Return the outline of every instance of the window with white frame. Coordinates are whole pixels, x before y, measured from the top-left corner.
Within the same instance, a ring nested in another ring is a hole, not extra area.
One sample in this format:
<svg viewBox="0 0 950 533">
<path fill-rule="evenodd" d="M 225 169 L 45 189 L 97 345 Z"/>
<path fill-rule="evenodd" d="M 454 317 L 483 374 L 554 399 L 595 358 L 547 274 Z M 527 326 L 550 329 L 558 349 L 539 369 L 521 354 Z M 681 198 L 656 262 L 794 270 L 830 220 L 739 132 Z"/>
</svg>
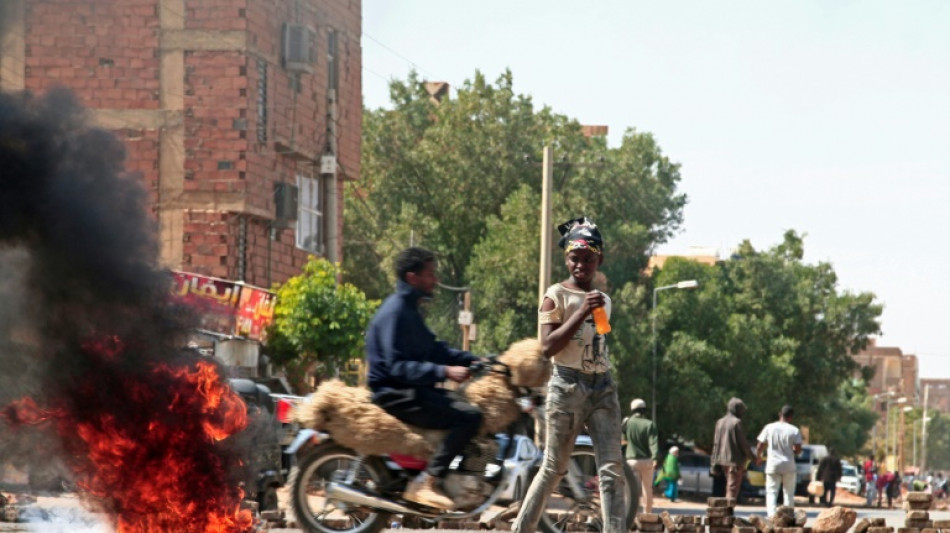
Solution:
<svg viewBox="0 0 950 533">
<path fill-rule="evenodd" d="M 297 184 L 299 192 L 298 201 L 298 213 L 296 225 L 296 246 L 313 254 L 323 255 L 325 250 L 324 235 L 324 196 L 319 178 L 314 178 L 297 174 Z"/>
</svg>

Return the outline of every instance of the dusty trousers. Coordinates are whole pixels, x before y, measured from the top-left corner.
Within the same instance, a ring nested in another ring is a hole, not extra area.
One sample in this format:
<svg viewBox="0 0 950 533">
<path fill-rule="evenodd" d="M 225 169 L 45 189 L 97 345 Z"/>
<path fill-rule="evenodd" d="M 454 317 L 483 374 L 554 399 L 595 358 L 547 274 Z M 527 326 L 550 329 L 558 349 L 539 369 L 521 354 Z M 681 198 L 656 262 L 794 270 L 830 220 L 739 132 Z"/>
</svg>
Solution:
<svg viewBox="0 0 950 533">
<path fill-rule="evenodd" d="M 609 373 L 586 374 L 571 368 L 556 366 L 549 382 L 545 410 L 546 416 L 545 446 L 543 463 L 538 474 L 533 480 L 512 530 L 518 533 L 531 533 L 535 531 L 550 494 L 567 472 L 576 437 L 586 426 L 591 437 L 598 471 L 605 533 L 625 533 L 626 502 L 625 497 L 624 461 L 621 453 L 620 408 L 615 384 Z"/>
</svg>

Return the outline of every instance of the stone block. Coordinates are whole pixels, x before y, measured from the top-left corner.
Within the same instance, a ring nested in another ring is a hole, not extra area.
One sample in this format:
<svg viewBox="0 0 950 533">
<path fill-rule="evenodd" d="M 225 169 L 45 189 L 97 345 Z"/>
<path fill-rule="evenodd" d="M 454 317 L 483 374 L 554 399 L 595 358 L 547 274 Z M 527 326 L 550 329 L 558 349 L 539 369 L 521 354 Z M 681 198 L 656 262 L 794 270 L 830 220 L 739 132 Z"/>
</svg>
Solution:
<svg viewBox="0 0 950 533">
<path fill-rule="evenodd" d="M 920 510 L 913 510 L 906 513 L 905 518 L 913 520 L 928 520 L 930 517 L 928 511 Z"/>
<path fill-rule="evenodd" d="M 812 526 L 814 533 L 846 533 L 856 521 L 857 513 L 852 509 L 839 506 L 835 506 L 824 510 L 819 514 Z"/>
<path fill-rule="evenodd" d="M 736 504 L 736 500 L 733 498 L 717 497 L 709 497 L 707 500 L 707 507 L 734 507 Z"/>
<path fill-rule="evenodd" d="M 715 517 L 732 516 L 734 511 L 732 507 L 708 507 L 706 511 L 706 515 L 710 517 Z"/>
<path fill-rule="evenodd" d="M 932 501 L 932 495 L 928 493 L 924 492 L 910 492 L 906 494 L 904 499 L 909 502 L 928 502 L 928 503 Z"/>
</svg>

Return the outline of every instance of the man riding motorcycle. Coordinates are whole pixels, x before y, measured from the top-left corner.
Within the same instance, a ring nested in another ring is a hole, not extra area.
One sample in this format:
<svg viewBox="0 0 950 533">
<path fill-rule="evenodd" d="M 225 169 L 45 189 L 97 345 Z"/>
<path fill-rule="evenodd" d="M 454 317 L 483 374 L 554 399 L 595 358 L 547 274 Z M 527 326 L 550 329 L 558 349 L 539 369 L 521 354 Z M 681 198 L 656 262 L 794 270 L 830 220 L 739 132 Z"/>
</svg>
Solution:
<svg viewBox="0 0 950 533">
<path fill-rule="evenodd" d="M 427 250 L 413 246 L 400 253 L 394 265 L 397 276 L 397 290 L 384 301 L 369 325 L 366 338 L 369 385 L 374 403 L 405 423 L 422 428 L 448 430 L 448 434 L 428 463 L 426 470 L 410 483 L 402 496 L 407 500 L 442 509 L 454 509 L 454 502 L 441 489 L 441 482 L 448 473 L 450 464 L 476 434 L 482 420 L 481 411 L 449 391 L 434 386 L 447 379 L 456 382 L 465 381 L 470 376 L 469 365 L 479 358 L 466 351 L 456 350 L 437 340 L 425 323 L 418 307 L 419 299 L 431 297 L 438 283 L 435 254 Z"/>
</svg>

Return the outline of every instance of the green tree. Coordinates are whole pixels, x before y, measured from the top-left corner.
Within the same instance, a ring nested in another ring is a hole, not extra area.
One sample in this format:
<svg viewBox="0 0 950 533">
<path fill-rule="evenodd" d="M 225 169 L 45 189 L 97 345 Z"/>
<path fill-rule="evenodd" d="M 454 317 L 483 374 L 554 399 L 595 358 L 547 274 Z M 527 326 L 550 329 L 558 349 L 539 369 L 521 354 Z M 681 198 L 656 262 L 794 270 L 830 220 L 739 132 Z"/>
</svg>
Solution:
<svg viewBox="0 0 950 533">
<path fill-rule="evenodd" d="M 367 299 L 364 293 L 352 284 L 338 282 L 341 271 L 339 266 L 326 260 L 311 257 L 300 275 L 291 278 L 278 289 L 273 323 L 269 331 L 268 342 L 269 352 L 275 363 L 285 366 L 294 383 L 299 387 L 305 374 L 311 372 L 323 377 L 336 375 L 347 362 L 362 357 L 364 342 L 363 334 L 379 302 Z"/>
<path fill-rule="evenodd" d="M 710 266 L 683 259 L 672 259 L 655 275 L 655 286 L 671 284 L 683 279 L 698 279 L 700 288 L 692 291 L 668 291 L 660 299 L 657 311 L 659 359 L 658 402 L 662 416 L 660 426 L 673 436 L 709 446 L 712 439 L 712 421 L 722 415 L 729 397 L 740 396 L 750 408 L 743 423 L 750 434 L 776 418 L 781 405 L 788 403 L 796 407 L 796 424 L 809 427 L 812 441 L 833 445 L 842 455 L 859 452 L 875 419 L 861 386 L 851 382 L 858 368 L 851 355 L 865 345 L 870 335 L 880 332 L 878 320 L 882 310 L 872 294 L 841 291 L 830 263 L 804 264 L 802 238 L 792 231 L 786 233 L 782 243 L 766 251 L 755 250 L 748 241 L 741 244 L 733 257 Z"/>
<path fill-rule="evenodd" d="M 937 411 L 928 411 L 928 417 L 932 417 L 927 424 L 927 461 L 926 466 L 928 471 L 937 470 L 950 470 L 950 416 L 944 413 Z"/>
<path fill-rule="evenodd" d="M 457 97 L 434 104 L 415 75 L 391 85 L 392 110 L 364 110 L 364 138 L 361 176 L 347 196 L 345 264 L 349 277 L 372 297 L 381 297 L 392 289 L 391 257 L 411 243 L 428 247 L 439 253 L 441 278 L 447 285 L 471 287 L 479 337 L 476 346 L 482 351 L 498 351 L 517 338 L 536 334 L 541 168 L 539 156 L 544 145 L 554 146 L 556 160 L 553 216 L 556 224 L 579 215 L 588 215 L 600 225 L 608 241 L 603 287 L 624 294 L 636 294 L 632 287 L 640 283 L 650 249 L 668 239 L 679 226 L 686 198 L 675 190 L 680 178 L 678 165 L 666 158 L 651 135 L 628 130 L 619 148 L 608 148 L 604 138 L 585 138 L 577 121 L 543 108 L 536 109 L 530 97 L 515 94 L 511 72 L 504 73 L 492 84 L 479 72 L 457 89 Z M 429 310 L 429 324 L 442 338 L 457 338 L 458 297 L 443 290 Z M 564 278 L 563 256 L 557 252 L 552 255 L 554 279 Z M 643 308 L 617 302 L 618 309 Z M 618 347 L 617 354 L 631 351 Z M 640 344 L 642 339 L 625 339 Z"/>
</svg>

